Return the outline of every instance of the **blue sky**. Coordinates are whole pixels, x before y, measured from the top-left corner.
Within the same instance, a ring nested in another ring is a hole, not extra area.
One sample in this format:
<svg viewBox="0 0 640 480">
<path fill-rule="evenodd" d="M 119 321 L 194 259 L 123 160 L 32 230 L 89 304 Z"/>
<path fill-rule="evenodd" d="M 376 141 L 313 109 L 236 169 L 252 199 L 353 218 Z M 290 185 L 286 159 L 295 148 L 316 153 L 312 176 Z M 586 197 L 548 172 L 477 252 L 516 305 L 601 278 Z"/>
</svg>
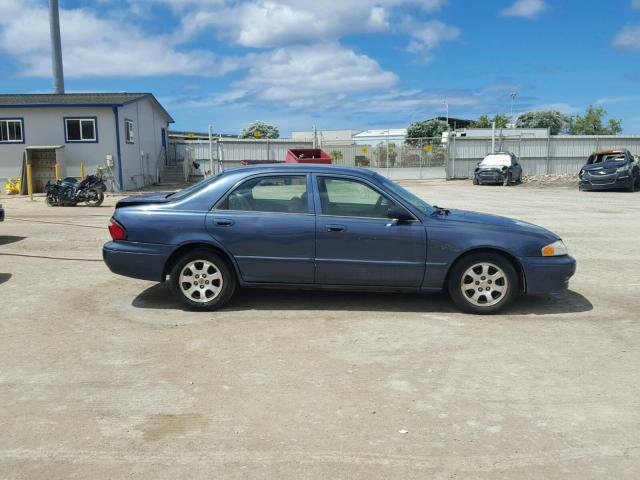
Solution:
<svg viewBox="0 0 640 480">
<path fill-rule="evenodd" d="M 60 0 L 66 90 L 70 92 L 111 91 L 151 91 L 176 119 L 175 129 L 204 131 L 210 122 L 218 132 L 236 133 L 254 119 L 277 124 L 284 135 L 293 130 L 352 128 L 356 129 L 402 127 L 415 120 L 444 114 L 446 100 L 451 117 L 474 118 L 482 114 L 509 113 L 511 91 L 517 92 L 514 112 L 553 107 L 569 114 L 580 113 L 590 104 L 603 106 L 613 117 L 622 118 L 625 134 L 640 134 L 640 0 L 421 0 L 273 0 L 251 1 L 209 0 Z M 0 5 L 0 90 L 4 93 L 50 92 L 51 87 L 47 0 L 1 0 Z"/>
</svg>

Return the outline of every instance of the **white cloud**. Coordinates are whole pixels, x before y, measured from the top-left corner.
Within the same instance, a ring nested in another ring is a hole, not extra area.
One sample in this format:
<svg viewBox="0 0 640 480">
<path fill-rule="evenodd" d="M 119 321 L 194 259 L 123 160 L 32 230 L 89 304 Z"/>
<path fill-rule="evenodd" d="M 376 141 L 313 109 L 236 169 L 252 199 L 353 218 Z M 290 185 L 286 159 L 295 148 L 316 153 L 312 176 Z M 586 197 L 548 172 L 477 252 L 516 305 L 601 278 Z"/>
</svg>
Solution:
<svg viewBox="0 0 640 480">
<path fill-rule="evenodd" d="M 414 24 L 410 26 L 411 36 L 412 38 L 408 46 L 409 52 L 428 52 L 439 46 L 443 42 L 457 39 L 460 35 L 460 30 L 456 27 L 444 23 L 437 20 L 433 20 L 420 24 Z"/>
<path fill-rule="evenodd" d="M 579 113 L 583 110 L 570 104 L 565 102 L 558 102 L 556 103 L 552 103 L 541 105 L 535 106 L 529 109 L 532 111 L 543 111 L 554 110 L 566 115 L 574 115 Z"/>
<path fill-rule="evenodd" d="M 540 15 L 547 7 L 544 0 L 516 0 L 516 1 L 501 11 L 499 15 L 506 16 L 519 17 L 532 19 Z"/>
<path fill-rule="evenodd" d="M 640 25 L 630 25 L 621 29 L 615 36 L 613 40 L 613 46 L 625 50 L 636 51 L 640 51 Z"/>
<path fill-rule="evenodd" d="M 233 85 L 237 88 L 247 92 L 247 95 L 258 101 L 279 102 L 295 107 L 313 107 L 328 108 L 339 104 L 349 95 L 357 95 L 368 91 L 391 88 L 400 81 L 394 73 L 383 70 L 377 62 L 366 55 L 358 54 L 335 43 L 319 45 L 281 48 L 269 53 L 255 56 L 247 76 Z"/>
<path fill-rule="evenodd" d="M 238 67 L 233 60 L 217 61 L 213 53 L 206 51 L 181 52 L 173 46 L 169 37 L 157 35 L 147 35 L 134 25 L 120 23 L 101 17 L 88 9 L 61 9 L 60 16 L 65 77 L 118 76 L 128 77 L 177 74 L 212 76 L 221 74 Z M 21 74 L 26 76 L 41 77 L 51 76 L 51 68 L 48 11 L 42 4 L 31 1 L 19 2 L 12 0 L 4 0 L 0 9 L 0 51 L 14 58 L 21 67 Z"/>
<path fill-rule="evenodd" d="M 604 97 L 596 100 L 595 104 L 599 105 L 603 105 L 617 103 L 621 103 L 640 102 L 640 95 L 623 95 L 621 96 Z"/>
<path fill-rule="evenodd" d="M 640 0 L 632 0 L 631 3 L 631 8 L 636 9 L 640 9 Z"/>
</svg>

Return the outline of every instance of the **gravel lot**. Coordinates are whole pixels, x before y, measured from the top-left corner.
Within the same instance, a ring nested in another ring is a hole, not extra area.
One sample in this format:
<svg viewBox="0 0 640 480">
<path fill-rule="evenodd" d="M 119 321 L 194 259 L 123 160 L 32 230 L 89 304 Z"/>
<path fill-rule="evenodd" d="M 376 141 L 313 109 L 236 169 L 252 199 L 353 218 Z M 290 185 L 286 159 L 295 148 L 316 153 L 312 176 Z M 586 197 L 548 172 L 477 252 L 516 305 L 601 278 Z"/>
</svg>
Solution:
<svg viewBox="0 0 640 480">
<path fill-rule="evenodd" d="M 640 254 L 640 193 L 608 192 L 580 193 L 575 185 L 527 184 L 515 187 L 473 187 L 470 182 L 404 182 L 407 187 L 434 204 L 514 216 L 549 228 L 560 234 L 579 263 L 570 291 L 560 295 L 522 299 L 502 316 L 476 317 L 457 313 L 445 296 L 241 290 L 229 307 L 217 313 L 184 312 L 164 286 L 112 275 L 102 262 L 0 256 L 0 479 L 136 478 L 155 479 L 207 478 L 494 479 L 501 478 L 636 479 L 640 470 Z M 101 245 L 108 240 L 106 225 L 116 199 L 110 196 L 103 208 L 47 208 L 40 197 L 35 200 L 2 196 L 8 220 L 0 226 L 0 253 L 101 260 Z"/>
</svg>

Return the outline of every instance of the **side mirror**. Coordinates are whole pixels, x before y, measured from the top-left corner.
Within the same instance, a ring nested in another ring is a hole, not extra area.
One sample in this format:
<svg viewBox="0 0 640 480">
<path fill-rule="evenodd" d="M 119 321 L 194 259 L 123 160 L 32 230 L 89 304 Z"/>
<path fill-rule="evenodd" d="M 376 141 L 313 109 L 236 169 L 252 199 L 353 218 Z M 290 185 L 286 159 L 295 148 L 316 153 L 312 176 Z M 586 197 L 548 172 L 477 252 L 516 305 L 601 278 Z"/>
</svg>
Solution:
<svg viewBox="0 0 640 480">
<path fill-rule="evenodd" d="M 404 222 L 413 220 L 414 218 L 406 209 L 398 205 L 395 205 L 390 207 L 387 211 L 387 218 L 398 221 L 396 223 L 400 222 Z"/>
</svg>

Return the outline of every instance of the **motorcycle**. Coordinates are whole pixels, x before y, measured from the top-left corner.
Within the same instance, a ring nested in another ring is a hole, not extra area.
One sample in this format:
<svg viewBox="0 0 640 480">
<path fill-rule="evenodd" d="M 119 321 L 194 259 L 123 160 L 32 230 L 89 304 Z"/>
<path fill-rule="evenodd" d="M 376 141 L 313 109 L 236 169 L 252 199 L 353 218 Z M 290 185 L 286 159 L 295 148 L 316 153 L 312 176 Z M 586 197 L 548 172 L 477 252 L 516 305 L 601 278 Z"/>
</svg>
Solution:
<svg viewBox="0 0 640 480">
<path fill-rule="evenodd" d="M 85 203 L 89 206 L 94 207 L 98 207 L 103 203 L 106 186 L 101 177 L 96 175 L 88 175 L 84 180 L 80 181 L 72 177 L 67 177 L 54 183 L 48 182 L 45 187 L 46 201 L 49 206 L 74 206 L 80 203 Z"/>
</svg>

